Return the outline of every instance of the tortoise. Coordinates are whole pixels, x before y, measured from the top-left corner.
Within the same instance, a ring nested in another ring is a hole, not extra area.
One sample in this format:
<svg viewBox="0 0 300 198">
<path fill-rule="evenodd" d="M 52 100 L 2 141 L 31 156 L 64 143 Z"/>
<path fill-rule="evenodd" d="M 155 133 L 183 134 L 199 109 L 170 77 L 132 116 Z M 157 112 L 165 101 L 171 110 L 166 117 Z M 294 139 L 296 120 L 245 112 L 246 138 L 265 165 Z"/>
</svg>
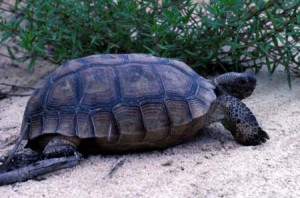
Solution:
<svg viewBox="0 0 300 198">
<path fill-rule="evenodd" d="M 183 62 L 142 54 L 105 54 L 103 55 L 94 55 L 69 61 L 58 68 L 48 77 L 41 88 L 35 90 L 28 102 L 24 115 L 22 129 L 25 133 L 24 138 L 28 140 L 27 146 L 44 154 L 51 157 L 72 155 L 76 150 L 85 153 L 138 151 L 156 149 L 163 149 L 189 140 L 196 136 L 201 128 L 211 123 L 220 121 L 232 134 L 238 143 L 245 145 L 257 145 L 265 142 L 269 137 L 267 133 L 262 130 L 253 114 L 241 100 L 251 95 L 256 85 L 256 78 L 251 72 L 238 73 L 232 72 L 221 75 L 212 80 L 207 80 L 199 75 Z"/>
</svg>

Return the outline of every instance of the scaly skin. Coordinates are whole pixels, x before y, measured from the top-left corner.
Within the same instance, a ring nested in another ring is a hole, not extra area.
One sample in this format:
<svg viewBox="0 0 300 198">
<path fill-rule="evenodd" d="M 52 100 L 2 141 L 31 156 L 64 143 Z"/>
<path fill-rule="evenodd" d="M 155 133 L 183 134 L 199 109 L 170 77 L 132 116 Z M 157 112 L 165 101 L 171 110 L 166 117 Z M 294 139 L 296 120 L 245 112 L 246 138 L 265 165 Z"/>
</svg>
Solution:
<svg viewBox="0 0 300 198">
<path fill-rule="evenodd" d="M 80 141 L 78 138 L 74 137 L 69 137 L 58 135 L 54 136 L 52 135 L 47 138 L 48 137 L 45 137 L 39 141 L 39 142 L 43 148 L 44 146 L 43 154 L 47 157 L 56 157 L 69 156 L 74 155 L 74 153 L 79 145 Z"/>
<path fill-rule="evenodd" d="M 219 104 L 219 107 L 223 109 L 224 115 L 224 119 L 221 121 L 225 128 L 229 130 L 235 138 L 237 142 L 243 145 L 258 145 L 265 142 L 269 137 L 267 133 L 261 129 L 255 117 L 247 106 L 238 99 L 232 96 L 224 95 L 219 96 L 217 100 Z"/>
<path fill-rule="evenodd" d="M 226 73 L 215 78 L 212 82 L 216 87 L 215 91 L 217 96 L 222 95 L 230 95 L 235 97 L 241 100 L 246 98 L 250 96 L 253 92 L 256 86 L 256 79 L 254 75 L 250 72 L 247 71 L 242 73 L 232 72 Z"/>
</svg>

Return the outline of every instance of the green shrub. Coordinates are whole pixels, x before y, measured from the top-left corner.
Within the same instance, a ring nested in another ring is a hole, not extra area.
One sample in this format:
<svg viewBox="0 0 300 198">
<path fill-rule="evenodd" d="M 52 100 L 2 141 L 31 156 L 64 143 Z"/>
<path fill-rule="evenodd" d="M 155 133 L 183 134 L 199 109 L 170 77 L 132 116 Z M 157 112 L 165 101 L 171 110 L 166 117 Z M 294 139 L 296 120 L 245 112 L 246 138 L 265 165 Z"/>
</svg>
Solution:
<svg viewBox="0 0 300 198">
<path fill-rule="evenodd" d="M 0 8 L 2 12 L 0 22 L 1 42 L 4 46 L 8 39 L 13 39 L 15 44 L 23 51 L 23 57 L 16 57 L 12 48 L 7 45 L 9 55 L 13 58 L 20 61 L 31 59 L 30 65 L 31 69 L 36 59 L 41 58 L 47 59 L 55 63 L 60 63 L 66 60 L 99 53 L 145 53 L 182 60 L 202 73 L 209 73 L 221 70 L 226 71 L 233 70 L 240 71 L 250 67 L 258 71 L 263 64 L 267 64 L 269 72 L 273 73 L 278 65 L 285 66 L 289 79 L 291 69 L 299 67 L 299 50 L 300 28 L 299 0 L 222 0 L 211 0 L 209 5 L 194 4 L 192 0 L 164 0 L 160 1 L 154 0 L 84 0 L 80 1 L 74 0 L 18 0 L 13 6 L 0 1 Z"/>
</svg>

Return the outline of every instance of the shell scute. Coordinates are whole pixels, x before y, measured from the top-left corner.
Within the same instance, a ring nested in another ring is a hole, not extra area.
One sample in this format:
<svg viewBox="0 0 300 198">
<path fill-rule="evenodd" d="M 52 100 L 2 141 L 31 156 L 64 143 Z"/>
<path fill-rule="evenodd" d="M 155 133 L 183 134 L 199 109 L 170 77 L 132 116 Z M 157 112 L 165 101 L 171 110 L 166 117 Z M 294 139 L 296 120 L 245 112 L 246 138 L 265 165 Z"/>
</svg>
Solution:
<svg viewBox="0 0 300 198">
<path fill-rule="evenodd" d="M 48 94 L 47 97 L 46 105 L 57 109 L 68 106 L 76 106 L 77 102 L 76 88 L 75 77 L 74 75 L 70 75 L 53 82 L 52 86 L 50 86 L 50 89 Z"/>
<path fill-rule="evenodd" d="M 155 98 L 162 94 L 163 94 L 164 91 L 159 79 L 157 75 L 151 66 L 147 65 L 137 64 L 131 64 L 130 67 L 127 63 L 116 68 L 118 72 L 119 76 L 121 93 L 122 97 L 126 100 L 138 99 L 141 98 L 145 99 L 150 97 Z"/>
<path fill-rule="evenodd" d="M 166 103 L 167 109 L 168 107 L 169 114 L 172 124 L 172 125 L 177 126 L 185 124 L 191 122 L 192 118 L 188 105 L 189 104 L 185 101 L 177 100 L 167 100 Z"/>
<path fill-rule="evenodd" d="M 30 118 L 30 125 L 29 127 L 30 131 L 29 138 L 32 139 L 33 139 L 41 135 L 42 133 L 42 117 L 38 115 L 36 116 L 34 116 Z"/>
<path fill-rule="evenodd" d="M 120 96 L 118 96 L 118 92 L 115 73 L 112 67 L 91 67 L 79 73 L 79 75 L 81 82 L 82 91 L 82 95 L 80 100 L 82 105 L 85 105 L 90 107 L 95 106 L 109 106 L 118 103 Z"/>
<path fill-rule="evenodd" d="M 59 122 L 58 127 L 56 131 L 56 133 L 60 134 L 64 134 L 66 136 L 76 136 L 76 130 L 75 126 L 76 126 L 75 118 L 75 114 L 73 113 L 71 113 L 63 112 L 59 114 Z"/>
<path fill-rule="evenodd" d="M 78 112 L 76 115 L 76 119 L 77 129 L 76 133 L 78 137 L 83 138 L 87 138 L 94 137 L 93 125 L 92 125 L 91 121 L 90 114 L 82 112 Z"/>
<path fill-rule="evenodd" d="M 120 134 L 119 143 L 121 144 L 123 143 L 138 142 L 142 141 L 145 135 L 145 132 L 141 113 L 140 108 L 136 106 L 130 106 L 120 105 L 122 106 L 118 106 L 113 109 L 113 113 L 116 120 L 118 126 L 118 130 Z"/>
<path fill-rule="evenodd" d="M 44 117 L 43 122 L 44 120 L 43 127 L 44 125 L 43 132 L 43 133 L 48 134 L 46 133 L 51 134 L 56 133 L 58 126 L 59 120 L 58 113 L 54 111 L 45 111 L 44 113 Z"/>
<path fill-rule="evenodd" d="M 159 67 L 156 67 L 161 79 L 164 86 L 165 90 L 167 93 L 181 96 L 186 96 L 190 94 L 192 90 L 192 88 L 194 84 L 194 80 L 190 76 L 186 75 L 178 69 L 174 67 L 172 67 L 168 65 L 159 65 Z"/>
<path fill-rule="evenodd" d="M 167 109 L 163 103 L 149 103 L 151 104 L 146 104 L 142 105 L 141 110 L 142 110 L 143 120 L 146 132 L 146 134 L 144 140 L 146 142 L 155 142 L 163 139 L 169 135 L 169 131 L 170 121 L 168 115 Z"/>
<path fill-rule="evenodd" d="M 99 110 L 97 110 L 91 114 L 92 122 L 94 133 L 95 134 L 90 134 L 89 138 L 94 137 L 96 137 L 97 138 L 99 142 L 106 142 L 110 143 L 117 142 L 119 138 L 119 132 L 118 134 L 116 123 L 112 114 L 112 113 Z"/>
<path fill-rule="evenodd" d="M 30 112 L 35 113 L 43 110 L 43 101 L 44 89 L 36 89 L 31 96 L 27 104 L 26 111 L 26 112 Z"/>
</svg>

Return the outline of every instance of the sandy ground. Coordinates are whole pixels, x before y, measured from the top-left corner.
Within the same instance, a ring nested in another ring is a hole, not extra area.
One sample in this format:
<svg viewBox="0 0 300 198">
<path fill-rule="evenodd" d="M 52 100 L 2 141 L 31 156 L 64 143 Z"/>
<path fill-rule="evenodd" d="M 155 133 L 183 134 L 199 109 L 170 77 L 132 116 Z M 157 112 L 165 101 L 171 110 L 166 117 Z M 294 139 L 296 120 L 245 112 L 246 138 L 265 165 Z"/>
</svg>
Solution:
<svg viewBox="0 0 300 198">
<path fill-rule="evenodd" d="M 258 85 L 253 95 L 244 101 L 253 111 L 262 127 L 269 133 L 271 140 L 264 145 L 244 147 L 236 143 L 228 132 L 218 123 L 204 129 L 199 137 L 191 142 L 167 149 L 163 151 L 156 151 L 123 155 L 91 156 L 84 160 L 76 167 L 55 172 L 42 177 L 39 181 L 33 180 L 22 183 L 0 187 L 0 194 L 1 198 L 10 197 L 98 197 L 217 197 L 300 197 L 300 112 L 300 78 L 294 78 L 292 90 L 289 89 L 284 71 L 278 70 L 271 78 L 266 71 L 262 70 L 257 76 L 258 80 Z M 13 142 L 18 135 L 26 103 L 29 97 L 11 97 L 0 101 L 0 155 L 4 155 L 8 150 L 12 148 Z M 10 61 L 1 58 L 0 76 L 1 81 L 21 85 L 38 86 L 39 79 L 53 69 L 52 65 L 43 63 L 38 66 L 33 76 L 25 71 L 24 65 L 12 66 Z M 125 159 L 125 163 L 115 173 L 112 178 L 105 177 L 116 162 L 121 159 Z M 1 86 L 0 91 L 6 91 L 11 88 Z"/>
</svg>

